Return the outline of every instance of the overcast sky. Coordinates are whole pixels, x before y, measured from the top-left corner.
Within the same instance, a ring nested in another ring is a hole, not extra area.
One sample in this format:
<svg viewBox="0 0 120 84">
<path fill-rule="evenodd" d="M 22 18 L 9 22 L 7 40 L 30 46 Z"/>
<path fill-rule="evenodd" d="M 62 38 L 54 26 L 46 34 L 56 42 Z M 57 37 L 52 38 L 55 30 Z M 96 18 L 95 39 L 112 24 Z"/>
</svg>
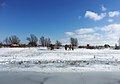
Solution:
<svg viewBox="0 0 120 84">
<path fill-rule="evenodd" d="M 74 37 L 78 38 L 79 42 L 79 45 L 86 45 L 88 42 L 92 45 L 98 45 L 107 43 L 111 45 L 113 45 L 118 42 L 118 40 L 120 36 L 120 0 L 0 0 L 0 41 L 3 41 L 4 38 L 13 35 L 17 35 L 23 41 L 21 42 L 26 42 L 26 37 L 27 37 L 31 34 L 35 34 L 38 38 L 42 35 L 46 36 L 51 38 L 54 43 L 55 40 L 59 40 L 63 43 L 69 43 L 69 39 L 70 37 Z"/>
</svg>

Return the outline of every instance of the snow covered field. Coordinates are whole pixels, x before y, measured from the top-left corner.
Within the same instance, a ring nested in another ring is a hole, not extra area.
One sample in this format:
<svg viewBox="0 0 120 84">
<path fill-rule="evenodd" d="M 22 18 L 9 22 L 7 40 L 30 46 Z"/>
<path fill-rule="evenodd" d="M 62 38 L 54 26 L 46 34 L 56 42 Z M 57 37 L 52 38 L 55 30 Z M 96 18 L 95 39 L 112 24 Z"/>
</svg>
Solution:
<svg viewBox="0 0 120 84">
<path fill-rule="evenodd" d="M 76 72 L 93 71 L 120 71 L 120 50 L 105 49 L 99 50 L 80 49 L 76 49 L 73 51 L 65 51 L 64 49 L 52 50 L 48 50 L 45 48 L 0 48 L 0 71 L 27 71 L 44 72 Z"/>
</svg>

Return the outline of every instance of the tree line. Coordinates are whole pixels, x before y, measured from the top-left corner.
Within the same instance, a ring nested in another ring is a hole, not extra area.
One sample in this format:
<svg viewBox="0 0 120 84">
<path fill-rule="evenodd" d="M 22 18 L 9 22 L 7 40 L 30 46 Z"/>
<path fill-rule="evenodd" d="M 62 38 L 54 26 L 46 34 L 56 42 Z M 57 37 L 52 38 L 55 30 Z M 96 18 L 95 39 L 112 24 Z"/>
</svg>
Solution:
<svg viewBox="0 0 120 84">
<path fill-rule="evenodd" d="M 5 46 L 12 47 L 16 46 L 19 47 L 19 46 L 23 47 L 21 46 L 28 47 L 26 46 L 31 47 L 37 47 L 38 45 L 41 46 L 46 47 L 50 46 L 51 43 L 52 45 L 51 39 L 43 36 L 39 37 L 41 38 L 36 38 L 38 37 L 33 34 L 29 34 L 31 35 L 25 39 L 29 42 L 27 44 L 23 44 L 19 42 L 21 41 L 20 38 L 15 35 L 8 37 L 5 38 L 3 42 L 3 44 L 1 41 L 0 45 L 3 45 L 5 48 Z M 78 46 L 78 42 L 77 38 L 75 38 L 71 37 L 70 40 L 70 44 L 73 46 Z M 58 40 L 56 40 L 55 44 L 52 44 L 56 46 L 56 48 L 60 48 L 61 45 L 62 47 L 62 42 L 61 42 Z"/>
</svg>

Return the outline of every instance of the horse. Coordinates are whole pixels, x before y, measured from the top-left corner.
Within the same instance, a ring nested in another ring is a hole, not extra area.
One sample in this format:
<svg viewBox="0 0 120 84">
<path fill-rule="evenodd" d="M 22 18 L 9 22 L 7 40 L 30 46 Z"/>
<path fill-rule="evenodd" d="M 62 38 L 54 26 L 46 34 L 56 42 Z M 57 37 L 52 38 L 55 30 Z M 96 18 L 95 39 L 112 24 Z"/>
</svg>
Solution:
<svg viewBox="0 0 120 84">
<path fill-rule="evenodd" d="M 65 50 L 74 50 L 73 46 L 71 44 L 69 45 L 66 44 L 65 46 Z"/>
<path fill-rule="evenodd" d="M 54 45 L 53 44 L 49 44 L 47 47 L 48 49 L 53 50 L 54 50 Z"/>
</svg>

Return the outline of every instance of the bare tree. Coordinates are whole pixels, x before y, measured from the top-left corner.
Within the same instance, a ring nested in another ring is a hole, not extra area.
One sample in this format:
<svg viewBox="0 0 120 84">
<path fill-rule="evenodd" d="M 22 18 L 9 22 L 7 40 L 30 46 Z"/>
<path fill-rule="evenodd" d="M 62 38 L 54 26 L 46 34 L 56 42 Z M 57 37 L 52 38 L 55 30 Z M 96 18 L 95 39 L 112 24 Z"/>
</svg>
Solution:
<svg viewBox="0 0 120 84">
<path fill-rule="evenodd" d="M 52 43 L 51 42 L 50 38 L 45 38 L 45 46 L 49 47 L 48 46 Z"/>
<path fill-rule="evenodd" d="M 43 36 L 41 36 L 40 39 L 40 43 L 43 47 L 47 46 L 48 47 L 51 43 L 51 42 L 50 38 L 46 38 Z"/>
<path fill-rule="evenodd" d="M 60 41 L 56 40 L 55 46 L 56 44 L 57 48 L 58 50 L 62 44 Z"/>
<path fill-rule="evenodd" d="M 0 42 L 0 49 L 3 45 L 2 42 Z"/>
<path fill-rule="evenodd" d="M 15 35 L 10 37 L 9 38 L 9 39 L 12 45 L 13 44 L 19 44 L 20 43 L 20 39 Z"/>
<path fill-rule="evenodd" d="M 30 37 L 27 37 L 26 41 L 27 40 L 30 42 L 28 44 L 33 47 L 36 47 L 37 45 L 38 39 L 34 34 L 30 34 Z"/>
<path fill-rule="evenodd" d="M 75 38 L 71 37 L 70 40 L 72 46 L 77 46 L 78 45 L 78 41 L 77 38 Z"/>
<path fill-rule="evenodd" d="M 13 35 L 13 36 L 5 38 L 4 42 L 8 45 L 9 44 L 19 44 L 20 43 L 20 39 L 15 35 Z"/>
<path fill-rule="evenodd" d="M 42 46 L 44 47 L 45 45 L 45 37 L 43 36 L 41 36 L 39 41 Z"/>
<path fill-rule="evenodd" d="M 119 48 L 120 50 L 120 37 L 118 41 Z"/>
<path fill-rule="evenodd" d="M 4 41 L 6 45 L 10 44 L 9 38 L 7 36 Z"/>
</svg>

